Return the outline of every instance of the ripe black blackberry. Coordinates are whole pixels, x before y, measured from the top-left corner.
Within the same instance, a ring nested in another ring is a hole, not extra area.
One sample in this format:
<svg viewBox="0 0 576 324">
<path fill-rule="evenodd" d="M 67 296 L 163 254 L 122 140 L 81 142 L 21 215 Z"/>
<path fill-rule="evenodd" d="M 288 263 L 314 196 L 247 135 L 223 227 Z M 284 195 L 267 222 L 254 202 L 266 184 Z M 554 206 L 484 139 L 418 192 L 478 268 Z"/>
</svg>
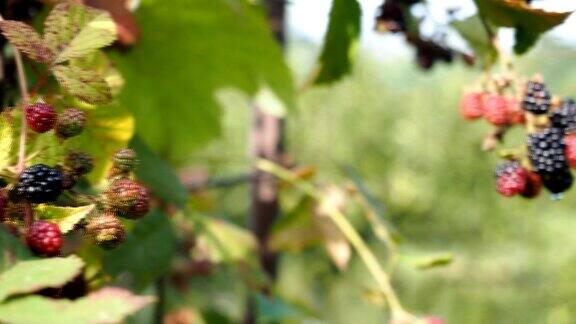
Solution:
<svg viewBox="0 0 576 324">
<path fill-rule="evenodd" d="M 566 132 L 576 130 L 576 103 L 572 98 L 567 98 L 562 104 L 560 108 L 550 113 L 550 120 L 553 127 L 561 128 Z"/>
<path fill-rule="evenodd" d="M 548 112 L 551 106 L 551 96 L 549 91 L 543 82 L 533 80 L 528 83 L 522 104 L 523 109 L 534 114 L 544 114 Z"/>
<path fill-rule="evenodd" d="M 59 196 L 62 190 L 63 175 L 60 170 L 48 166 L 43 164 L 38 164 L 27 168 L 20 174 L 18 183 L 15 189 L 18 196 L 23 198 L 32 203 L 43 203 L 53 201 Z"/>
<path fill-rule="evenodd" d="M 546 128 L 543 132 L 529 135 L 528 140 L 529 158 L 532 164 L 533 170 L 541 176 L 543 184 L 549 191 L 555 194 L 560 193 L 571 187 L 573 180 L 565 155 L 565 142 L 562 129 L 556 128 Z"/>
</svg>

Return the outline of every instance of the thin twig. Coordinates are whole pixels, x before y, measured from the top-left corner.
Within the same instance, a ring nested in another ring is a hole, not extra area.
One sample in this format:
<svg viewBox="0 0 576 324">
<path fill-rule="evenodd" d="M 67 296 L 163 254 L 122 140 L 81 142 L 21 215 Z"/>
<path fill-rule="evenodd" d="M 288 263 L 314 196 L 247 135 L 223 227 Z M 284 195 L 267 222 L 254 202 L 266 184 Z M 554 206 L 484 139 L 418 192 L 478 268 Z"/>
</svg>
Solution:
<svg viewBox="0 0 576 324">
<path fill-rule="evenodd" d="M 328 215 L 354 248 L 378 285 L 391 310 L 392 318 L 400 322 L 414 319 L 414 316 L 405 310 L 401 304 L 399 299 L 391 284 L 391 280 L 389 276 L 365 242 L 343 214 L 337 208 L 333 208 L 327 211 Z M 257 168 L 274 175 L 282 180 L 290 183 L 298 189 L 319 201 L 322 199 L 322 194 L 314 185 L 295 176 L 288 170 L 270 161 L 259 159 L 256 164 Z"/>
<path fill-rule="evenodd" d="M 24 108 L 29 101 L 29 97 L 27 85 L 27 81 L 24 68 L 22 57 L 20 51 L 16 47 L 12 46 L 14 54 L 19 84 L 20 89 L 23 101 L 22 104 L 22 117 L 20 138 L 17 171 L 20 172 L 24 169 L 25 163 L 25 154 L 27 138 L 27 127 Z M 0 14 L 0 21 L 4 20 Z"/>
</svg>

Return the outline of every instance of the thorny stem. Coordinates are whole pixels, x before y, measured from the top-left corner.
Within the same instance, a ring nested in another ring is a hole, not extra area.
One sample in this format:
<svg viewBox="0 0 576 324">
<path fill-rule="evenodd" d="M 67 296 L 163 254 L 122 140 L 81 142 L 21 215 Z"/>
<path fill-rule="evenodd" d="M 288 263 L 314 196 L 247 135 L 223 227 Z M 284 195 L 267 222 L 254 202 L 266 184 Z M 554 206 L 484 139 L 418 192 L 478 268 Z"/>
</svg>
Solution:
<svg viewBox="0 0 576 324">
<path fill-rule="evenodd" d="M 392 319 L 400 322 L 412 320 L 415 317 L 405 310 L 401 304 L 399 299 L 391 284 L 391 280 L 388 274 L 380 264 L 375 256 L 358 233 L 347 219 L 345 215 L 335 208 L 333 208 L 327 211 L 328 215 L 346 238 L 354 248 L 372 276 L 375 280 L 380 290 L 387 302 L 391 311 Z M 257 168 L 274 175 L 282 180 L 290 183 L 319 202 L 322 198 L 322 194 L 314 185 L 306 181 L 299 179 L 288 170 L 270 161 L 261 159 L 256 162 Z"/>
<path fill-rule="evenodd" d="M 24 169 L 25 163 L 25 155 L 27 136 L 27 126 L 25 116 L 24 108 L 29 101 L 29 97 L 27 85 L 27 81 L 24 68 L 22 57 L 20 51 L 16 47 L 12 46 L 14 54 L 19 84 L 20 89 L 23 101 L 22 104 L 22 117 L 20 138 L 17 171 L 19 173 Z M 0 14 L 0 21 L 4 20 Z"/>
</svg>

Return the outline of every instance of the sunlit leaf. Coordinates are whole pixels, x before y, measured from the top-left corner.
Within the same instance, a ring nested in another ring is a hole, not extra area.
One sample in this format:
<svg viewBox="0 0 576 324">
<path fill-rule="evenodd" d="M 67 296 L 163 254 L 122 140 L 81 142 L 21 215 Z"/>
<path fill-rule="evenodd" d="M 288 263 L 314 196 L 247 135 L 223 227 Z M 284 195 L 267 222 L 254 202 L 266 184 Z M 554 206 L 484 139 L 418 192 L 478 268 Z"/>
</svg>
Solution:
<svg viewBox="0 0 576 324">
<path fill-rule="evenodd" d="M 51 63 L 54 59 L 54 54 L 48 45 L 41 39 L 39 34 L 30 26 L 18 21 L 0 21 L 0 29 L 5 37 L 9 40 L 11 45 L 15 46 L 19 50 L 24 53 L 33 60 L 47 64 Z"/>
<path fill-rule="evenodd" d="M 269 241 L 270 248 L 276 251 L 288 251 L 297 252 L 311 245 L 322 242 L 321 234 L 315 222 L 313 210 L 315 205 L 313 199 L 308 196 L 304 196 L 292 210 L 290 210 L 277 221 L 274 225 Z"/>
<path fill-rule="evenodd" d="M 0 117 L 0 171 L 1 171 L 10 165 L 11 159 L 11 154 L 13 151 L 14 131 L 12 126 L 10 122 L 6 118 L 3 114 Z"/>
<path fill-rule="evenodd" d="M 44 38 L 46 42 L 58 54 L 54 62 L 59 63 L 75 58 L 81 58 L 99 49 L 109 45 L 116 39 L 116 25 L 107 12 L 88 7 L 71 2 L 63 2 L 54 7 L 45 22 Z"/>
<path fill-rule="evenodd" d="M 245 260 L 255 251 L 257 244 L 255 237 L 250 231 L 225 221 L 219 219 L 207 218 L 202 218 L 201 222 L 202 228 L 198 238 L 199 251 L 194 252 L 206 253 L 213 262 L 228 262 L 232 261 Z"/>
<path fill-rule="evenodd" d="M 350 72 L 352 68 L 353 57 L 358 39 L 360 35 L 361 23 L 361 10 L 360 5 L 357 0 L 333 0 L 330 15 L 330 20 L 322 51 L 319 58 L 320 64 L 320 69 L 316 78 L 315 82 L 320 84 L 325 83 L 330 83 L 338 80 Z"/>
<path fill-rule="evenodd" d="M 115 103 L 111 105 L 101 107 L 98 109 L 89 111 L 85 129 L 81 135 L 70 139 L 65 142 L 66 147 L 70 149 L 74 149 L 87 152 L 95 159 L 95 169 L 88 176 L 91 181 L 96 184 L 102 181 L 107 171 L 111 165 L 111 157 L 115 151 L 127 146 L 133 135 L 134 131 L 134 121 L 132 115 L 120 105 Z"/>
<path fill-rule="evenodd" d="M 0 321 L 8 323 L 21 324 L 32 324 L 53 323 L 66 324 L 89 323 L 120 323 L 128 316 L 138 311 L 150 303 L 154 301 L 154 297 L 137 296 L 124 289 L 107 287 L 74 301 L 53 299 L 37 296 L 32 296 L 19 298 L 4 304 L 0 305 Z"/>
<path fill-rule="evenodd" d="M 38 260 L 22 261 L 0 275 L 0 302 L 13 295 L 33 292 L 44 288 L 53 287 L 60 287 L 72 279 L 79 274 L 83 264 L 82 260 L 75 256 L 71 256 L 66 258 L 53 258 Z"/>
<path fill-rule="evenodd" d="M 47 220 L 58 225 L 63 234 L 72 230 L 76 224 L 86 217 L 95 207 L 95 205 L 90 205 L 78 207 L 65 207 L 41 204 L 34 207 L 35 214 L 41 219 Z"/>
</svg>

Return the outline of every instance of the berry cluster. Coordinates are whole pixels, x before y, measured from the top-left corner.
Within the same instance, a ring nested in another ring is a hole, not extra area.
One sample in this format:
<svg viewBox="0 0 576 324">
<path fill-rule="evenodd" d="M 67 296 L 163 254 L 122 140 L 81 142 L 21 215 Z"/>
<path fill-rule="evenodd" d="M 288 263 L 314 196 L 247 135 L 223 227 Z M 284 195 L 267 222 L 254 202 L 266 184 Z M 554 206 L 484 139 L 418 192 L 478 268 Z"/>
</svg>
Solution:
<svg viewBox="0 0 576 324">
<path fill-rule="evenodd" d="M 84 231 L 93 242 L 105 248 L 112 248 L 123 242 L 126 236 L 124 226 L 119 217 L 130 219 L 137 219 L 142 217 L 149 211 L 150 193 L 146 187 L 133 179 L 132 172 L 137 163 L 135 151 L 128 149 L 121 149 L 113 156 L 111 169 L 108 178 L 108 185 L 99 195 L 87 195 L 78 193 L 75 189 L 77 184 L 94 169 L 95 160 L 87 153 L 79 151 L 68 151 L 60 163 L 54 166 L 38 163 L 25 167 L 16 165 L 13 176 L 6 174 L 0 180 L 0 224 L 10 229 L 12 233 L 22 237 L 34 253 L 47 257 L 60 255 L 65 240 L 58 224 L 42 219 L 42 215 L 36 215 L 36 204 L 60 206 L 80 206 L 94 204 L 95 208 L 85 220 L 77 225 L 74 230 Z M 51 104 L 40 102 L 24 106 L 24 118 L 31 131 L 38 133 L 46 133 L 54 129 L 53 135 L 61 141 L 81 134 L 86 125 L 87 117 L 84 111 L 74 108 L 68 108 L 58 113 Z"/>
<path fill-rule="evenodd" d="M 571 188 L 574 180 L 570 168 L 576 166 L 576 134 L 571 133 L 576 130 L 576 104 L 573 99 L 568 98 L 562 101 L 552 97 L 546 85 L 538 75 L 528 82 L 519 95 L 504 94 L 511 84 L 506 82 L 499 85 L 494 93 L 484 92 L 469 92 L 464 95 L 460 103 L 460 113 L 467 120 L 474 120 L 482 118 L 499 129 L 498 136 L 502 137 L 507 129 L 516 125 L 525 126 L 528 134 L 525 143 L 519 149 L 501 153 L 507 160 L 497 167 L 495 173 L 497 191 L 503 196 L 508 197 L 519 195 L 528 198 L 536 197 L 544 186 L 555 197 Z"/>
</svg>

